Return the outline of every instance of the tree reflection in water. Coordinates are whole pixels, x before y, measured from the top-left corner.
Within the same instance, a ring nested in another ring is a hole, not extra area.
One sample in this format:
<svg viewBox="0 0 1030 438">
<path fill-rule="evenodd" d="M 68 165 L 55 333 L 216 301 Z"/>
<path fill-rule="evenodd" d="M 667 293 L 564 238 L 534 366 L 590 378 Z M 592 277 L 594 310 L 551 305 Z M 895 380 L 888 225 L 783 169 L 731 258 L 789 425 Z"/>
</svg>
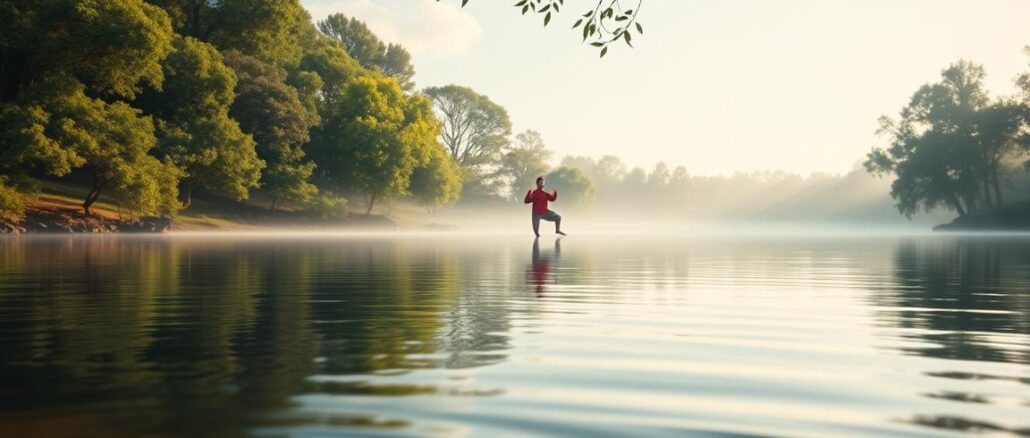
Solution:
<svg viewBox="0 0 1030 438">
<path fill-rule="evenodd" d="M 1022 239 L 1011 240 L 978 236 L 925 242 L 904 242 L 898 246 L 894 257 L 893 280 L 888 288 L 878 290 L 875 298 L 880 304 L 879 319 L 882 323 L 903 328 L 902 337 L 906 342 L 899 348 L 903 353 L 947 360 L 1025 364 L 1030 363 L 1030 297 L 1027 291 L 1030 256 Z M 990 422 L 943 413 L 916 415 L 906 421 L 923 426 L 969 432 L 1005 431 L 1027 435 L 1030 430 L 1008 427 Z M 996 404 L 993 395 L 943 388 L 922 394 L 929 398 L 965 404 Z M 952 386 L 948 381 L 965 380 L 994 380 L 1026 385 L 1028 379 L 964 371 L 949 370 L 925 374 L 931 377 L 946 379 L 942 384 Z M 1025 399 L 1014 403 L 1029 403 L 1030 399 Z M 956 367 L 966 364 L 957 362 Z"/>
</svg>

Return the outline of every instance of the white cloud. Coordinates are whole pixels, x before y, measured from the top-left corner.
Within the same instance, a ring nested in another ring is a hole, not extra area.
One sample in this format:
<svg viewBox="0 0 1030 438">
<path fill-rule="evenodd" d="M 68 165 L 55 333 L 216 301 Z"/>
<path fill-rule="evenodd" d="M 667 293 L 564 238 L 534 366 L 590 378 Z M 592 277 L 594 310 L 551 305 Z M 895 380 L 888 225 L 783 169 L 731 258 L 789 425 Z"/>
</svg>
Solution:
<svg viewBox="0 0 1030 438">
<path fill-rule="evenodd" d="M 363 21 L 384 41 L 401 44 L 415 56 L 428 57 L 454 57 L 468 54 L 472 46 L 481 36 L 481 27 L 472 15 L 458 7 L 454 2 L 429 0 L 301 0 L 316 21 L 330 14 L 339 12 Z"/>
</svg>

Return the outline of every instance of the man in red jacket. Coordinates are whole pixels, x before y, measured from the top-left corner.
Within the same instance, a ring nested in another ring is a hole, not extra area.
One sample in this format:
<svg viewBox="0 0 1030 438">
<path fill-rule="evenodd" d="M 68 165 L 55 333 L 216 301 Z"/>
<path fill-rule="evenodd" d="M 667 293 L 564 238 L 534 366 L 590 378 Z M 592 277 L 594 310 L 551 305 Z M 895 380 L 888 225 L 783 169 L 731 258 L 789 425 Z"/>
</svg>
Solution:
<svg viewBox="0 0 1030 438">
<path fill-rule="evenodd" d="M 548 201 L 556 201 L 557 195 L 557 189 L 555 188 L 552 193 L 547 193 L 544 189 L 544 181 L 543 177 L 537 177 L 536 182 L 537 189 L 529 191 L 525 198 L 524 203 L 528 204 L 532 203 L 532 224 L 535 235 L 539 238 L 539 225 L 541 219 L 555 223 L 556 234 L 565 235 L 560 229 L 561 221 L 561 216 L 554 212 L 548 209 Z"/>
</svg>

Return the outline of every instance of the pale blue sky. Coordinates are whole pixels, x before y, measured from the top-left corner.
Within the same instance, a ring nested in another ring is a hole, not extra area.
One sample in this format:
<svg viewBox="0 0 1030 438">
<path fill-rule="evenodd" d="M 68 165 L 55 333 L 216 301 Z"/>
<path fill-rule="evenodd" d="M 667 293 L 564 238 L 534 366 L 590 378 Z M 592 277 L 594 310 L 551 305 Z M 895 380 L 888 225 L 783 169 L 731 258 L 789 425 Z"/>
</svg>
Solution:
<svg viewBox="0 0 1030 438">
<path fill-rule="evenodd" d="M 471 0 L 463 10 L 455 0 L 301 0 L 316 19 L 337 10 L 367 21 L 386 40 L 403 44 L 413 51 L 418 87 L 455 83 L 470 86 L 508 108 L 516 130 L 538 129 L 557 156 L 615 154 L 631 165 L 650 167 L 659 160 L 687 167 L 692 174 L 724 174 L 736 171 L 768 170 L 846 172 L 881 140 L 875 134 L 877 116 L 896 113 L 920 84 L 936 80 L 940 70 L 961 57 L 986 65 L 988 87 L 996 94 L 1014 94 L 1013 77 L 1029 67 L 1021 49 L 1030 42 L 1030 0 L 643 0 L 639 17 L 646 34 L 634 40 L 636 48 L 614 47 L 603 61 L 570 28 L 578 13 L 591 7 L 594 0 L 571 0 L 545 30 L 537 17 L 519 15 L 511 0 Z"/>
</svg>

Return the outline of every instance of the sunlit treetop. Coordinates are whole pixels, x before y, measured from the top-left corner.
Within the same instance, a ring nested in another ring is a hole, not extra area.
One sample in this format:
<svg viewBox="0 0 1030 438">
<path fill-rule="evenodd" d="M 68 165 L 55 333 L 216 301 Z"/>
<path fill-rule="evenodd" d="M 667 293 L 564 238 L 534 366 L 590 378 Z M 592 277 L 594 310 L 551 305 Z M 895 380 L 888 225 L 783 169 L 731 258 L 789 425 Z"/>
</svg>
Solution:
<svg viewBox="0 0 1030 438">
<path fill-rule="evenodd" d="M 599 49 L 599 56 L 603 57 L 607 54 L 609 45 L 621 41 L 632 48 L 632 35 L 634 31 L 638 34 L 643 34 L 643 28 L 637 18 L 643 0 L 597 0 L 596 5 L 592 8 L 581 14 L 572 27 L 580 30 L 583 43 Z M 514 5 L 524 15 L 531 12 L 543 17 L 543 25 L 547 26 L 554 15 L 559 14 L 564 7 L 564 0 L 518 0 Z M 469 0 L 461 0 L 462 7 L 469 3 Z"/>
</svg>

